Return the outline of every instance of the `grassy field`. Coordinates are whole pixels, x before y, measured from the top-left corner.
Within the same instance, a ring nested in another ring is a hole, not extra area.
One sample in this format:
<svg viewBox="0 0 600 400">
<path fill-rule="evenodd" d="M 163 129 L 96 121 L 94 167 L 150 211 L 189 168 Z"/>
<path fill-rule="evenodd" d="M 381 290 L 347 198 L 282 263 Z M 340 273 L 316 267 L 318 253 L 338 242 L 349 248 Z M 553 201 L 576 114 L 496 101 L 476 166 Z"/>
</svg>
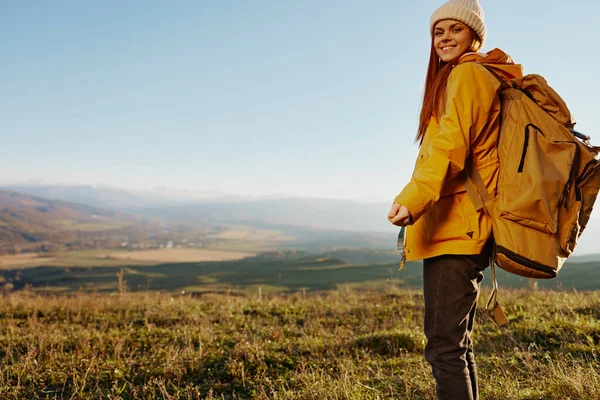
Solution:
<svg viewBox="0 0 600 400">
<path fill-rule="evenodd" d="M 357 288 L 376 288 L 393 283 L 406 287 L 420 288 L 422 284 L 422 269 L 420 263 L 407 263 L 403 270 L 399 272 L 399 254 L 393 251 L 361 250 L 342 249 L 318 254 L 300 251 L 281 251 L 262 253 L 252 257 L 245 257 L 250 253 L 224 252 L 201 250 L 174 249 L 161 251 L 112 253 L 104 251 L 86 252 L 70 252 L 61 258 L 35 259 L 31 263 L 44 263 L 36 268 L 25 258 L 17 259 L 24 264 L 0 269 L 0 288 L 17 290 L 28 287 L 34 291 L 41 292 L 118 291 L 120 285 L 126 285 L 129 291 L 161 290 L 193 293 L 238 293 L 243 294 L 260 290 L 264 293 L 331 290 L 342 284 Z M 600 262 L 568 263 L 561 271 L 557 279 L 537 281 L 539 288 L 557 290 L 599 290 L 600 274 Z M 529 288 L 529 280 L 498 269 L 498 280 L 502 291 L 506 288 Z M 226 260 L 207 262 L 181 262 L 194 257 L 221 258 Z M 486 270 L 483 286 L 491 286 L 490 271 Z M 159 262 L 151 260 L 159 257 L 176 260 L 171 262 Z M 228 257 L 246 258 L 227 261 Z"/>
<path fill-rule="evenodd" d="M 168 262 L 172 263 L 187 262 L 201 262 L 224 261 L 238 260 L 247 257 L 251 257 L 257 255 L 254 253 L 249 253 L 199 249 L 189 249 L 182 248 L 178 249 L 163 249 L 135 251 L 109 253 L 107 257 L 115 259 L 156 262 Z"/>
<path fill-rule="evenodd" d="M 155 265 L 159 263 L 172 263 L 226 261 L 237 260 L 257 254 L 252 252 L 244 252 L 221 249 L 164 248 L 153 250 L 136 250 L 132 251 L 122 250 L 89 250 L 49 253 L 30 253 L 15 255 L 0 255 L 0 271 L 15 268 L 32 268 L 42 266 L 83 267 L 117 266 L 130 265 Z"/>
<path fill-rule="evenodd" d="M 12 284 L 14 289 L 21 289 L 28 286 L 37 291 L 117 291 L 119 286 L 119 273 L 130 291 L 160 290 L 198 292 L 244 293 L 260 289 L 266 293 L 270 292 L 330 290 L 340 284 L 347 284 L 360 286 L 385 284 L 391 280 L 399 281 L 398 263 L 357 264 L 348 264 L 342 260 L 324 255 L 316 255 L 300 252 L 274 252 L 234 261 L 205 262 L 197 263 L 167 263 L 152 265 L 136 265 L 128 260 L 118 260 L 121 264 L 118 269 L 113 266 L 90 266 L 80 267 L 48 266 L 0 271 L 2 281 Z M 420 268 L 411 268 L 411 273 L 405 276 L 415 275 L 420 278 Z"/>
<path fill-rule="evenodd" d="M 101 294 L 42 295 L 27 291 L 5 295 L 0 304 L 0 353 L 3 361 L 0 367 L 0 398 L 7 399 L 299 399 L 433 399 L 435 391 L 429 368 L 422 356 L 424 341 L 421 328 L 423 316 L 422 295 L 419 290 L 400 289 L 393 283 L 377 290 L 357 291 L 344 285 L 333 291 L 266 295 L 256 292 L 244 295 L 207 294 L 196 296 L 152 292 Z M 600 399 L 600 293 L 588 293 L 512 290 L 504 290 L 503 303 L 511 319 L 508 327 L 498 328 L 485 311 L 480 310 L 475 330 L 475 344 L 480 374 L 482 399 Z"/>
</svg>

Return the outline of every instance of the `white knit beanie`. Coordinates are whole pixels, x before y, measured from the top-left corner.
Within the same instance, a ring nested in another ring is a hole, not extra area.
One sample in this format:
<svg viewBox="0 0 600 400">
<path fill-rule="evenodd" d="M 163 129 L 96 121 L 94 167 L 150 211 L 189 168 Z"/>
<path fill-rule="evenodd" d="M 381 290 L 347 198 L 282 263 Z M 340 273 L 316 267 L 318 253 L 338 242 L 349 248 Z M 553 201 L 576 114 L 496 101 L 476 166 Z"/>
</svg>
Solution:
<svg viewBox="0 0 600 400">
<path fill-rule="evenodd" d="M 459 21 L 470 27 L 479 37 L 482 46 L 486 39 L 487 33 L 484 18 L 483 9 L 477 0 L 450 0 L 437 9 L 432 15 L 430 21 L 430 30 L 432 35 L 436 24 L 440 21 L 450 19 Z"/>
</svg>

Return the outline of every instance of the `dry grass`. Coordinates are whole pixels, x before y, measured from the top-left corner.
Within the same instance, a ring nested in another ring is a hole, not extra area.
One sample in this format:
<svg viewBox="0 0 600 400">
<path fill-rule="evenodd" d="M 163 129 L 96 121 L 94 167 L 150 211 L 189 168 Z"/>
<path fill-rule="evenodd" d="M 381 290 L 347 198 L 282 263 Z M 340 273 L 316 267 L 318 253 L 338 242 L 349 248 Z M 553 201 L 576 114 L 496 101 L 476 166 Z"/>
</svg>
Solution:
<svg viewBox="0 0 600 400">
<path fill-rule="evenodd" d="M 42 263 L 51 262 L 57 260 L 57 257 L 52 256 L 48 256 L 44 257 L 37 253 L 24 253 L 26 254 L 8 255 L 0 255 L 0 268 L 5 267 L 19 267 L 26 266 L 37 265 L 42 262 Z"/>
<path fill-rule="evenodd" d="M 128 265 L 155 265 L 159 263 L 211 262 L 216 261 L 233 261 L 257 255 L 249 251 L 234 251 L 226 249 L 202 249 L 176 248 L 174 249 L 139 250 L 134 251 L 94 250 L 88 250 L 68 252 L 46 253 L 31 253 L 15 255 L 0 255 L 0 269 L 29 268 L 44 266 L 79 267 L 123 266 L 125 260 Z"/>
<path fill-rule="evenodd" d="M 168 263 L 183 262 L 198 262 L 221 261 L 229 261 L 242 259 L 246 257 L 251 257 L 256 255 L 255 253 L 239 252 L 198 249 L 189 249 L 182 248 L 178 249 L 168 249 L 146 250 L 108 253 L 110 258 L 123 260 L 147 261 Z"/>
<path fill-rule="evenodd" d="M 434 388 L 429 368 L 422 356 L 424 341 L 422 333 L 422 294 L 418 291 L 403 290 L 390 286 L 380 291 L 356 291 L 345 286 L 333 292 L 306 294 L 277 294 L 178 296 L 166 293 L 42 295 L 27 292 L 5 295 L 0 304 L 0 352 L 3 360 L 0 370 L 0 398 L 12 399 L 261 399 L 434 399 Z M 475 334 L 483 399 L 600 399 L 598 346 L 600 342 L 600 293 L 568 293 L 511 291 L 502 290 L 503 303 L 512 321 L 508 328 L 499 329 L 484 312 L 480 312 Z"/>
</svg>

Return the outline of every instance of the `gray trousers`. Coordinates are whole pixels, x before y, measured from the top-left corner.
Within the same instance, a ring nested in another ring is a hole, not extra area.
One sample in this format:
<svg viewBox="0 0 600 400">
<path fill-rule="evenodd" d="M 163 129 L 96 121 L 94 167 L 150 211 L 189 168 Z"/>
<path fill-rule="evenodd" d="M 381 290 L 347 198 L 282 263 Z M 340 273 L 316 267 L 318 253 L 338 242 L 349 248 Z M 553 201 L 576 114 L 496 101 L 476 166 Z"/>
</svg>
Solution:
<svg viewBox="0 0 600 400">
<path fill-rule="evenodd" d="M 427 342 L 425 349 L 425 358 L 431 364 L 433 375 L 436 381 L 437 397 L 441 400 L 475 400 L 479 399 L 477 373 L 471 338 L 480 286 L 483 276 L 483 271 L 489 264 L 491 249 L 490 241 L 480 255 L 444 255 L 424 260 L 424 291 L 425 313 L 424 325 Z"/>
</svg>

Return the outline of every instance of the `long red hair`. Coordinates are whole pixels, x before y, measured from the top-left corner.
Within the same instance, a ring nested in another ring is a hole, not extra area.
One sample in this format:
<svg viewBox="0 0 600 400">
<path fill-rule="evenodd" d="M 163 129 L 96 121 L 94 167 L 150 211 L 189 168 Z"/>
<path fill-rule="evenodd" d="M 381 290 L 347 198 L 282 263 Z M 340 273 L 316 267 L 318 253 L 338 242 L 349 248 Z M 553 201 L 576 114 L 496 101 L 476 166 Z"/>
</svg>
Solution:
<svg viewBox="0 0 600 400">
<path fill-rule="evenodd" d="M 419 126 L 415 141 L 422 145 L 422 143 L 432 115 L 438 119 L 443 115 L 445 102 L 445 91 L 450 73 L 460 57 L 448 63 L 444 63 L 438 56 L 435 49 L 434 38 L 432 37 L 430 57 L 426 78 L 424 95 L 419 120 Z M 473 38 L 473 44 L 471 48 L 477 51 L 481 46 L 481 42 L 475 32 L 470 27 Z"/>
</svg>

